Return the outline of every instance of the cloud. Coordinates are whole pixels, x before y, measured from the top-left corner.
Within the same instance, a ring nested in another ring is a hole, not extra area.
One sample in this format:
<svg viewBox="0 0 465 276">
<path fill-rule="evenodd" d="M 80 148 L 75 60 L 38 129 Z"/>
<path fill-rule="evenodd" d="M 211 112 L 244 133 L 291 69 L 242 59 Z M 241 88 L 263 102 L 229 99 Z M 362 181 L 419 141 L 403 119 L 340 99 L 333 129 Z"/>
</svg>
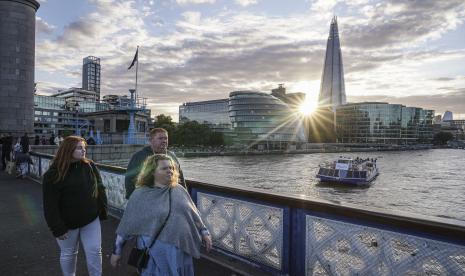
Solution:
<svg viewBox="0 0 465 276">
<path fill-rule="evenodd" d="M 78 82 L 83 58 L 89 55 L 100 57 L 102 68 L 102 94 L 127 94 L 128 89 L 134 87 L 135 71 L 127 69 L 133 57 L 136 45 L 140 45 L 138 81 L 140 95 L 149 98 L 148 104 L 154 114 L 166 113 L 176 119 L 178 105 L 183 102 L 226 98 L 231 91 L 243 89 L 267 91 L 284 82 L 288 88 L 302 81 L 319 82 L 321 74 L 332 9 L 341 3 L 321 1 L 311 5 L 311 9 L 322 9 L 325 13 L 310 13 L 318 16 L 309 16 L 308 11 L 290 16 L 270 16 L 243 11 L 226 10 L 213 15 L 180 9 L 178 22 L 171 22 L 157 15 L 163 14 L 157 4 L 150 8 L 137 6 L 135 1 L 93 1 L 95 10 L 66 25 L 56 39 L 51 39 L 39 32 L 36 54 L 36 69 L 53 74 L 67 76 Z M 422 75 L 424 66 L 451 60 L 465 60 L 465 50 L 442 50 L 417 47 L 423 43 L 414 33 L 410 42 L 396 46 L 390 33 L 388 39 L 380 38 L 382 23 L 377 21 L 396 14 L 409 14 L 409 10 L 418 9 L 409 4 L 394 4 L 388 10 L 387 15 L 381 14 L 378 5 L 361 0 L 343 3 L 366 15 L 362 17 L 342 16 L 338 18 L 346 77 L 346 89 L 349 98 L 375 94 L 395 96 L 415 94 L 451 93 L 455 91 L 438 88 L 447 86 L 451 89 L 465 86 L 465 78 L 444 74 L 439 77 Z M 443 7 L 452 17 L 460 13 L 458 3 L 449 0 L 449 5 L 426 1 L 435 7 Z M 39 92 L 71 86 L 65 82 L 46 86 L 39 80 Z M 432 33 L 452 28 L 457 19 L 446 19 L 450 27 L 429 25 Z M 396 34 L 408 40 L 411 29 L 403 28 Z M 363 34 L 362 30 L 369 32 L 368 22 L 374 22 L 376 27 L 371 35 Z M 155 22 L 163 23 L 163 28 L 151 29 Z M 375 47 L 363 48 L 364 43 L 381 46 Z M 356 37 L 374 42 L 354 41 Z M 351 33 L 360 24 L 359 32 Z M 318 93 L 318 91 L 302 91 L 309 93 Z M 446 82 L 445 78 L 456 78 Z"/>
<path fill-rule="evenodd" d="M 245 7 L 251 5 L 257 4 L 258 2 L 258 0 L 235 0 L 236 3 L 241 6 Z"/>
<path fill-rule="evenodd" d="M 37 16 L 36 19 L 36 31 L 37 33 L 48 34 L 46 35 L 53 33 L 53 32 L 56 28 L 56 27 L 46 22 L 40 17 Z"/>
<path fill-rule="evenodd" d="M 215 0 L 176 0 L 177 3 L 182 6 L 200 4 L 213 4 L 217 1 Z"/>
<path fill-rule="evenodd" d="M 351 47 L 370 49 L 386 47 L 392 47 L 396 48 L 408 46 L 412 46 L 412 43 L 421 42 L 439 38 L 446 32 L 455 28 L 459 25 L 463 23 L 465 12 L 465 3 L 461 0 L 438 1 L 430 0 L 421 0 L 403 1 L 399 0 L 397 1 L 384 1 L 374 5 L 364 7 L 365 15 L 365 20 L 357 20 L 354 24 L 349 21 L 345 23 L 344 37 L 345 45 Z"/>
</svg>

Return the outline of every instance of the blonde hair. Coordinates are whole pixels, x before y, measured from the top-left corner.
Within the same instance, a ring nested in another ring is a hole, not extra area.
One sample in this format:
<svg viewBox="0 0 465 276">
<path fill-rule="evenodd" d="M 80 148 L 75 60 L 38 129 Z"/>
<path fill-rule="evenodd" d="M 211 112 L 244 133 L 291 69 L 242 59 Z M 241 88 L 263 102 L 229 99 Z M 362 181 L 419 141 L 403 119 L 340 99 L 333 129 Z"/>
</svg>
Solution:
<svg viewBox="0 0 465 276">
<path fill-rule="evenodd" d="M 150 156 L 145 160 L 141 171 L 138 175 L 135 187 L 149 186 L 149 187 L 153 186 L 154 182 L 154 173 L 158 166 L 160 160 L 168 160 L 173 168 L 173 176 L 169 185 L 172 187 L 178 184 L 179 177 L 179 173 L 176 164 L 168 155 L 164 154 L 155 154 Z"/>
<path fill-rule="evenodd" d="M 73 160 L 73 153 L 76 147 L 79 142 L 83 142 L 86 147 L 87 145 L 86 141 L 82 137 L 76 136 L 67 136 L 60 145 L 56 154 L 52 161 L 51 166 L 56 167 L 58 173 L 57 173 L 55 178 L 53 182 L 56 183 L 60 181 L 64 180 L 65 177 L 69 169 L 70 165 Z M 81 160 L 86 163 L 89 163 L 89 159 L 85 158 Z"/>
</svg>

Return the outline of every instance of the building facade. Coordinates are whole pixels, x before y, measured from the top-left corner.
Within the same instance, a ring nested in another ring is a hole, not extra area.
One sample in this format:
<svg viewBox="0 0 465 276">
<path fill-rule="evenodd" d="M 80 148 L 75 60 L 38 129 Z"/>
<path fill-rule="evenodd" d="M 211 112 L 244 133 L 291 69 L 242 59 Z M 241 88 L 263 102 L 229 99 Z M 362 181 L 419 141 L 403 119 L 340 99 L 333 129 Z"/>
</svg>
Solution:
<svg viewBox="0 0 465 276">
<path fill-rule="evenodd" d="M 295 111 L 285 103 L 279 99 L 269 94 L 255 91 L 236 91 L 230 93 L 229 98 L 217 100 L 185 103 L 179 107 L 179 122 L 195 121 L 206 124 L 215 131 L 225 133 L 228 139 L 234 143 L 251 147 L 265 149 L 286 148 L 289 143 L 306 142 L 304 131 L 301 122 L 295 115 Z"/>
<path fill-rule="evenodd" d="M 35 42 L 35 32 L 36 12 L 40 5 L 36 0 L 19 0 L 9 1 L 0 1 L 0 134 L 8 133 L 10 132 L 14 135 L 22 135 L 26 132 L 30 134 L 33 130 L 34 84 Z"/>
<path fill-rule="evenodd" d="M 408 107 L 397 104 L 391 104 L 379 102 L 365 102 L 342 105 L 337 107 L 335 117 L 336 134 L 339 143 L 367 143 L 390 144 L 404 144 L 431 143 L 433 136 L 433 123 L 434 111 L 413 107 Z"/>
<path fill-rule="evenodd" d="M 183 103 L 179 108 L 179 122 L 182 123 L 189 121 L 196 121 L 200 123 L 207 124 L 213 131 L 222 132 L 229 132 L 231 129 L 231 124 L 228 111 L 229 107 L 229 99 L 221 99 L 217 100 L 214 100 L 198 102 L 193 102 Z"/>
<path fill-rule="evenodd" d="M 332 107 L 334 111 L 338 105 L 346 104 L 346 99 L 344 75 L 342 56 L 338 31 L 337 18 L 334 17 L 331 22 L 329 35 L 327 42 L 326 52 L 319 95 L 319 107 Z"/>
<path fill-rule="evenodd" d="M 82 89 L 85 90 L 92 91 L 96 92 L 98 101 L 100 98 L 101 71 L 100 58 L 98 58 L 93 56 L 89 56 L 83 59 L 82 76 Z"/>
<path fill-rule="evenodd" d="M 305 142 L 306 138 L 304 132 L 302 121 L 289 106 L 279 99 L 269 94 L 260 92 L 250 91 L 236 91 L 229 94 L 229 115 L 234 133 L 234 140 L 240 144 L 244 144 L 253 147 L 272 149 L 279 149 L 286 148 L 290 143 Z"/>
<path fill-rule="evenodd" d="M 279 84 L 278 88 L 277 88 L 271 90 L 271 95 L 279 99 L 285 103 L 291 108 L 296 110 L 299 109 L 300 105 L 304 103 L 306 96 L 306 94 L 302 92 L 288 93 L 286 93 L 286 89 L 283 84 Z"/>
<path fill-rule="evenodd" d="M 113 105 L 106 102 L 95 102 L 95 98 L 90 96 L 87 92 L 82 95 L 76 94 L 75 90 L 73 93 L 60 94 L 60 92 L 52 96 L 38 95 L 34 95 L 34 133 L 38 135 L 68 135 L 76 133 L 88 133 L 98 130 L 104 138 L 109 137 L 105 142 L 122 143 L 123 139 L 123 135 L 127 132 L 130 119 L 127 107 L 123 107 L 118 104 Z M 145 133 L 149 128 L 151 112 L 145 109 L 140 109 L 142 110 L 135 113 L 135 125 L 137 133 Z"/>
</svg>

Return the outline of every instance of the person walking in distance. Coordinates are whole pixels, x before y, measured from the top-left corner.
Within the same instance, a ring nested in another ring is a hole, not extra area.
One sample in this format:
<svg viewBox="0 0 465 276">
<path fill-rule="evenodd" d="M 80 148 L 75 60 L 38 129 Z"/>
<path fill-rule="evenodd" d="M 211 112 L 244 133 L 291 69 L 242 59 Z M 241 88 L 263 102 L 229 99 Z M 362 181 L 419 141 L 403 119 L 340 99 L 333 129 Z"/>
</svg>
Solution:
<svg viewBox="0 0 465 276">
<path fill-rule="evenodd" d="M 105 191 L 99 171 L 93 162 L 86 158 L 86 143 L 83 138 L 75 136 L 67 136 L 59 147 L 48 171 L 44 174 L 43 185 L 43 201 L 44 215 L 47 223 L 60 248 L 60 263 L 63 275 L 75 275 L 78 250 L 80 240 L 85 251 L 88 273 L 92 276 L 100 276 L 102 271 L 101 232 L 100 219 L 106 219 L 106 212 L 107 200 Z"/>
<path fill-rule="evenodd" d="M 8 133 L 8 135 L 2 138 L 2 160 L 3 170 L 7 169 L 6 168 L 7 161 L 11 161 L 12 148 L 13 140 L 11 133 Z"/>
<path fill-rule="evenodd" d="M 126 199 L 129 199 L 130 195 L 131 195 L 135 188 L 136 177 L 140 172 L 142 168 L 144 162 L 146 158 L 154 154 L 165 154 L 169 156 L 175 163 L 177 168 L 176 168 L 179 173 L 179 183 L 185 188 L 187 187 L 182 170 L 178 161 L 175 154 L 167 149 L 168 147 L 168 133 L 165 129 L 161 128 L 155 128 L 150 131 L 150 137 L 149 139 L 150 145 L 145 147 L 133 155 L 128 165 L 125 177 Z"/>
</svg>

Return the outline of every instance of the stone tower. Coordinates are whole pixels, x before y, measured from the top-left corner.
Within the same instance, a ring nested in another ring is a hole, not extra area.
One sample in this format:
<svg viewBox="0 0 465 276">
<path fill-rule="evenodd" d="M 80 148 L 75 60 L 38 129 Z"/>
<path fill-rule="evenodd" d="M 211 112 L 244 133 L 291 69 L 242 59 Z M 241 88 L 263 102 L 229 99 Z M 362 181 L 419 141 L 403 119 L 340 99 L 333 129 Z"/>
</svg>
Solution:
<svg viewBox="0 0 465 276">
<path fill-rule="evenodd" d="M 0 133 L 5 133 L 10 132 L 14 135 L 21 135 L 25 132 L 32 133 L 34 120 L 34 73 L 35 51 L 35 28 L 36 12 L 40 5 L 36 0 L 0 0 Z"/>
<path fill-rule="evenodd" d="M 337 19 L 335 16 L 331 22 L 329 35 L 327 43 L 326 52 L 322 76 L 319 98 L 319 107 L 332 107 L 334 112 L 336 106 L 346 104 L 346 100 L 344 76 L 343 64 L 338 31 Z"/>
</svg>

